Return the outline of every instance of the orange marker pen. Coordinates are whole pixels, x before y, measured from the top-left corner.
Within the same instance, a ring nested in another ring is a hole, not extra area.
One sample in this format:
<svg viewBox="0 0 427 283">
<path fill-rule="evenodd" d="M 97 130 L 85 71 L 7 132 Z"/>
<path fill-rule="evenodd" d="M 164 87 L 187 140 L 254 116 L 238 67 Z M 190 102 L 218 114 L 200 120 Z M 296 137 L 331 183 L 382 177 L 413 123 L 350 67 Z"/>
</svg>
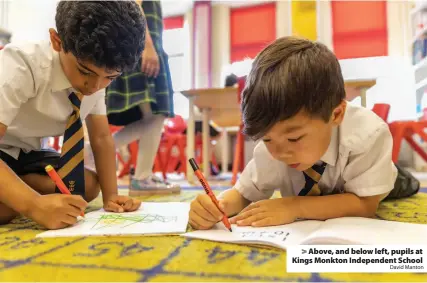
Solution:
<svg viewBox="0 0 427 283">
<path fill-rule="evenodd" d="M 71 193 L 66 186 L 59 175 L 57 173 L 55 169 L 50 165 L 49 165 L 44 168 L 50 177 L 54 182 L 62 194 L 66 194 L 71 195 Z M 84 212 L 83 213 L 82 211 L 81 216 L 84 217 Z"/>
<path fill-rule="evenodd" d="M 213 202 L 217 207 L 223 214 L 222 222 L 223 222 L 230 232 L 232 232 L 231 225 L 225 213 L 220 209 L 218 200 L 216 198 L 209 185 L 207 181 L 200 170 L 194 158 L 189 158 L 189 162 L 202 185 L 205 191 L 209 196 Z"/>
</svg>

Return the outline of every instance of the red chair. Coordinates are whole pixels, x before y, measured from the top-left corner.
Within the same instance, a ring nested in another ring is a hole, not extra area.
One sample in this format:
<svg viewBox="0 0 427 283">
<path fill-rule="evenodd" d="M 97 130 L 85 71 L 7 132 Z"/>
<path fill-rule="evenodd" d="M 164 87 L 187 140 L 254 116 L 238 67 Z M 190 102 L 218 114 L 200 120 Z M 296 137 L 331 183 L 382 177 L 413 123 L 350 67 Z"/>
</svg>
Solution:
<svg viewBox="0 0 427 283">
<path fill-rule="evenodd" d="M 416 152 L 427 162 L 427 154 L 417 143 L 414 139 L 414 135 L 418 135 L 424 142 L 427 142 L 427 136 L 424 130 L 427 128 L 427 121 L 396 121 L 388 124 L 393 138 L 393 142 L 392 157 L 393 162 L 397 163 L 400 151 L 401 144 L 403 140 L 406 140 L 413 150 Z M 372 110 L 374 112 L 386 122 L 387 122 L 390 109 L 390 104 L 375 104 Z"/>
<path fill-rule="evenodd" d="M 187 138 L 185 132 L 187 125 L 184 119 L 181 116 L 177 115 L 175 117 L 168 120 L 165 126 L 164 133 L 159 151 L 161 156 L 163 167 L 163 176 L 166 176 L 166 172 L 178 172 L 186 174 L 187 163 L 186 148 Z M 199 165 L 203 163 L 202 153 L 203 144 L 201 135 L 197 134 L 195 138 L 195 158 Z M 214 152 L 212 152 L 211 161 L 216 168 L 218 167 L 215 157 Z M 177 157 L 172 154 L 172 149 L 175 147 L 178 151 L 178 155 Z"/>
<path fill-rule="evenodd" d="M 390 109 L 390 105 L 388 104 L 379 103 L 374 105 L 372 111 L 375 113 L 386 122 L 388 121 L 388 117 Z"/>
<path fill-rule="evenodd" d="M 427 136 L 424 130 L 427 128 L 427 121 L 397 121 L 389 124 L 390 130 L 392 134 L 393 138 L 393 147 L 392 158 L 393 162 L 397 163 L 400 150 L 402 140 L 406 140 L 411 147 L 415 151 L 427 162 L 427 153 L 416 143 L 414 139 L 414 135 L 418 135 L 424 142 L 427 142 Z"/>
<path fill-rule="evenodd" d="M 182 172 L 186 173 L 186 167 L 187 163 L 186 158 L 186 136 L 184 133 L 187 127 L 185 120 L 179 115 L 175 115 L 175 118 L 169 118 L 166 123 L 164 128 L 164 132 L 161 143 L 159 149 L 162 161 L 162 173 L 164 178 L 166 178 L 166 173 L 175 171 Z M 176 157 L 171 153 L 174 148 L 178 150 L 178 157 Z"/>
<path fill-rule="evenodd" d="M 241 123 L 239 127 L 239 131 L 237 133 L 236 145 L 235 149 L 234 156 L 232 171 L 232 178 L 231 182 L 234 186 L 237 180 L 237 174 L 242 171 L 243 171 L 244 167 L 244 148 L 245 138 L 242 132 L 243 130 L 243 123 Z M 244 89 L 246 80 L 246 76 L 245 76 L 238 79 L 238 92 L 237 90 L 238 95 L 237 99 L 239 104 L 241 103 L 241 97 L 243 89 Z"/>
</svg>

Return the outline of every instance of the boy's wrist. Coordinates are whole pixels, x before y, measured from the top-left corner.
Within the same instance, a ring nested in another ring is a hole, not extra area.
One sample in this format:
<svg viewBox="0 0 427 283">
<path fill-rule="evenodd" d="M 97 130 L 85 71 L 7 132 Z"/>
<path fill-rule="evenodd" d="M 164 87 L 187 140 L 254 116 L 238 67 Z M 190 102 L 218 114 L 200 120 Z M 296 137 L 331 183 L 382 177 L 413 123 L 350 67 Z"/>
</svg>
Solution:
<svg viewBox="0 0 427 283">
<path fill-rule="evenodd" d="M 102 192 L 102 196 L 103 200 L 104 203 L 109 201 L 112 198 L 116 196 L 118 196 L 118 191 L 114 192 Z"/>
<path fill-rule="evenodd" d="M 31 215 L 34 211 L 38 209 L 39 206 L 38 205 L 39 200 L 42 195 L 38 195 L 40 194 L 33 196 L 24 200 L 21 200 L 21 205 L 17 207 L 16 211 L 20 214 L 26 217 L 32 218 Z"/>
<path fill-rule="evenodd" d="M 251 202 L 246 199 L 239 193 L 237 189 L 233 188 L 221 193 L 218 198 L 220 202 L 224 205 L 224 209 L 227 216 L 232 216 L 237 214 L 247 206 L 247 205 Z"/>
<path fill-rule="evenodd" d="M 291 208 L 286 211 L 293 213 L 293 217 L 296 219 L 303 218 L 304 211 L 301 203 L 301 197 L 295 196 L 287 197 L 287 199 L 290 199 L 290 201 L 288 201 L 286 205 L 289 206 L 290 204 Z"/>
</svg>

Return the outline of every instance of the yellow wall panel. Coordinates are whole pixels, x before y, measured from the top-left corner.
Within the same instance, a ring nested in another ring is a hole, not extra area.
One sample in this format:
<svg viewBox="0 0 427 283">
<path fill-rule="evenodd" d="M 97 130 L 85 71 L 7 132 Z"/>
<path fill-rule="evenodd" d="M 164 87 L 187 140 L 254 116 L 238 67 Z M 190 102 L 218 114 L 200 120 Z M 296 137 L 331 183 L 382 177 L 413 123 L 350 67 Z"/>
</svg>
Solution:
<svg viewBox="0 0 427 283">
<path fill-rule="evenodd" d="M 316 1 L 302 1 L 292 0 L 292 31 L 293 35 L 303 37 L 312 40 L 317 40 L 317 33 L 316 24 L 317 26 L 316 17 Z"/>
</svg>

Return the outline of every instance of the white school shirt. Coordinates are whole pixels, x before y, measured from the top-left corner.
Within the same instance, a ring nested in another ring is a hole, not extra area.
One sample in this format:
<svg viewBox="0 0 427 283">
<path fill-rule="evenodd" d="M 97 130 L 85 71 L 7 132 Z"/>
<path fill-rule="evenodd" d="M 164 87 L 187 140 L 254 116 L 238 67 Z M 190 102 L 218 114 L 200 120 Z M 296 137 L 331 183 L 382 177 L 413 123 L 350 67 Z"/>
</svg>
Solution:
<svg viewBox="0 0 427 283">
<path fill-rule="evenodd" d="M 25 152 L 42 149 L 42 142 L 43 138 L 63 135 L 65 130 L 69 115 L 72 113 L 72 107 L 68 95 L 74 90 L 64 73 L 60 62 L 58 53 L 52 49 L 50 42 L 37 42 L 39 43 L 15 44 L 8 44 L 0 53 L 0 122 L 8 127 L 5 135 L 0 140 L 0 149 L 6 153 L 17 159 L 21 149 Z M 89 96 L 84 97 L 81 104 L 80 115 L 83 121 L 89 114 L 106 115 L 105 88 Z"/>
<path fill-rule="evenodd" d="M 342 123 L 333 130 L 330 145 L 321 160 L 327 164 L 324 172 L 318 184 L 323 195 L 348 192 L 361 197 L 388 193 L 393 189 L 397 174 L 397 169 L 392 161 L 392 148 L 393 140 L 387 124 L 373 112 L 365 108 L 348 104 Z M 262 141 L 255 146 L 253 157 L 243 171 L 235 186 L 242 196 L 253 202 L 270 198 L 276 189 L 280 189 L 282 197 L 298 195 L 305 183 L 304 174 L 273 158 Z"/>
</svg>

